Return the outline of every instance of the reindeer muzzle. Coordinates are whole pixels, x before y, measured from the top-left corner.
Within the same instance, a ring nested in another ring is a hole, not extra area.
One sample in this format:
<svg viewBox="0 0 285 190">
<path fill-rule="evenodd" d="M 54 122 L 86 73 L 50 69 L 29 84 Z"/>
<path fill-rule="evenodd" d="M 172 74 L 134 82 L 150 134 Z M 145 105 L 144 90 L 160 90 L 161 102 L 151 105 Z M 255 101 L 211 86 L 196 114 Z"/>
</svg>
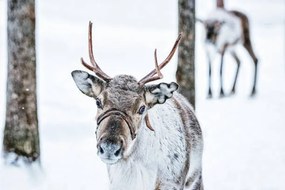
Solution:
<svg viewBox="0 0 285 190">
<path fill-rule="evenodd" d="M 111 108 L 100 115 L 98 116 L 97 121 L 97 125 L 99 126 L 101 122 L 105 119 L 110 116 L 114 116 L 115 115 L 120 117 L 127 123 L 131 136 L 131 137 L 133 141 L 136 137 L 136 136 L 133 125 L 132 126 L 132 121 L 129 115 L 128 115 L 124 112 L 115 108 Z"/>
</svg>

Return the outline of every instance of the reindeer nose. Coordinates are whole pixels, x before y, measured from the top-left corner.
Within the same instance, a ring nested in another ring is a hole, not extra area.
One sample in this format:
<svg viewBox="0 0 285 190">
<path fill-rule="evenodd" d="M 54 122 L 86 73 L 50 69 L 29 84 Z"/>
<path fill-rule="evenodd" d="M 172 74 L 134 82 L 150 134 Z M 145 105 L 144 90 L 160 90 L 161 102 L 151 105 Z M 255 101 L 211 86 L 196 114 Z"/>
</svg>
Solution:
<svg viewBox="0 0 285 190">
<path fill-rule="evenodd" d="M 98 144 L 98 154 L 103 161 L 116 161 L 122 157 L 122 143 L 120 142 L 116 143 L 111 141 L 105 140 L 107 141 L 100 141 L 102 142 Z"/>
<path fill-rule="evenodd" d="M 114 156 L 118 156 L 121 152 L 122 147 L 121 146 L 117 144 L 101 143 L 99 146 L 99 153 L 102 155 L 106 155 L 108 157 L 112 157 L 114 154 Z"/>
</svg>

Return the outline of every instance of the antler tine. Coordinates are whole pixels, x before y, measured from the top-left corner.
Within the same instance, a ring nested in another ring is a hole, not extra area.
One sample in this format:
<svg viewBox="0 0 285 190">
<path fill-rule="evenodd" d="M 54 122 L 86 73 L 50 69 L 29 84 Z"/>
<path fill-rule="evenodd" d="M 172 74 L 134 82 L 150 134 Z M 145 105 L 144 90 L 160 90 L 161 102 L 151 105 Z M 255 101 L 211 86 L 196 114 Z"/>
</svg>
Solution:
<svg viewBox="0 0 285 190">
<path fill-rule="evenodd" d="M 162 72 L 161 74 L 157 59 L 157 50 L 156 48 L 154 52 L 155 64 L 155 72 L 157 75 L 158 76 L 153 76 L 153 75 L 146 78 L 145 79 L 142 84 L 141 83 L 140 81 L 141 86 L 142 85 L 155 80 L 162 79 L 163 77 Z"/>
<path fill-rule="evenodd" d="M 172 49 L 169 54 L 163 62 L 158 65 L 157 61 L 157 57 L 156 48 L 155 50 L 154 57 L 155 55 L 155 60 L 156 68 L 153 70 L 139 81 L 139 83 L 141 86 L 149 82 L 160 79 L 163 77 L 160 71 L 168 62 L 169 64 L 169 62 L 173 56 L 176 50 L 181 39 L 182 34 L 180 33 L 177 38 Z M 157 76 L 153 76 L 156 74 L 157 74 Z"/>
<path fill-rule="evenodd" d="M 96 62 L 94 58 L 93 50 L 92 39 L 92 23 L 93 22 L 89 21 L 89 28 L 88 39 L 89 55 L 90 61 L 92 65 L 88 64 L 81 58 L 81 61 L 84 66 L 88 69 L 92 71 L 99 77 L 106 81 L 107 81 L 111 80 L 111 76 L 110 78 L 106 73 L 104 73 Z"/>
</svg>

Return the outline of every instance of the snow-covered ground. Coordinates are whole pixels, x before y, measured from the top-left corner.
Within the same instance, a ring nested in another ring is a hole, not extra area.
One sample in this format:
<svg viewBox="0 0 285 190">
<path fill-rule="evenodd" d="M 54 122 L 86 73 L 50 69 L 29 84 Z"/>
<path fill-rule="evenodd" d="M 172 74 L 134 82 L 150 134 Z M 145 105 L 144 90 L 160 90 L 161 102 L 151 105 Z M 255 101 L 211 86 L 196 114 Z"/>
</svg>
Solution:
<svg viewBox="0 0 285 190">
<path fill-rule="evenodd" d="M 47 1 L 37 1 L 38 97 L 41 145 L 41 154 L 42 170 L 8 167 L 0 159 L 0 190 L 28 189 L 43 190 L 87 190 L 91 189 L 102 190 L 108 189 L 108 179 L 105 165 L 96 157 L 95 124 L 94 118 L 96 110 L 95 102 L 80 93 L 71 79 L 70 72 L 75 69 L 84 69 L 81 65 L 79 59 L 88 57 L 87 44 L 87 36 L 88 20 L 94 21 L 94 49 L 97 60 L 104 71 L 113 76 L 122 73 L 128 73 L 140 78 L 154 67 L 153 56 L 153 49 L 158 47 L 158 55 L 161 60 L 166 56 L 177 36 L 177 1 L 167 0 L 139 0 L 135 1 L 127 0 L 116 1 L 84 0 L 86 1 L 51 0 Z M 260 60 L 258 83 L 258 93 L 255 99 L 248 98 L 252 81 L 253 65 L 247 53 L 240 47 L 239 52 L 242 62 L 236 95 L 229 98 L 218 99 L 218 58 L 214 64 L 214 78 L 215 98 L 211 100 L 206 99 L 207 85 L 207 65 L 203 44 L 203 27 L 197 23 L 196 80 L 197 114 L 203 130 L 205 145 L 203 163 L 205 189 L 222 190 L 285 190 L 285 166 L 285 61 L 284 56 L 285 2 L 281 0 L 232 0 L 226 2 L 226 6 L 232 9 L 238 9 L 249 15 L 252 27 L 251 32 L 255 50 Z M 0 0 L 0 142 L 2 142 L 2 133 L 4 125 L 6 73 L 6 1 Z M 196 1 L 198 18 L 204 18 L 214 6 L 214 2 L 200 0 Z M 232 80 L 235 65 L 231 57 L 226 56 L 225 77 L 228 90 Z M 176 57 L 163 71 L 166 82 L 175 80 Z"/>
</svg>

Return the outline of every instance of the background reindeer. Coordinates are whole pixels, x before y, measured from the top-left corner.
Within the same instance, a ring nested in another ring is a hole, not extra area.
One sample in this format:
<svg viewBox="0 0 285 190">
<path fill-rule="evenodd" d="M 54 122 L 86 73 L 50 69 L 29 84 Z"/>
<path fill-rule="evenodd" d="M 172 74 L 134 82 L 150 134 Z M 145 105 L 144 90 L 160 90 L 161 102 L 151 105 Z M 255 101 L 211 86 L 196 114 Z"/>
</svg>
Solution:
<svg viewBox="0 0 285 190">
<path fill-rule="evenodd" d="M 237 65 L 235 76 L 233 84 L 231 91 L 231 94 L 234 94 L 239 71 L 240 67 L 240 60 L 237 54 L 235 49 L 238 44 L 242 44 L 245 49 L 247 50 L 253 61 L 254 65 L 254 73 L 253 84 L 251 92 L 251 96 L 254 96 L 256 93 L 256 88 L 257 72 L 258 60 L 253 50 L 250 37 L 249 27 L 249 23 L 248 19 L 246 15 L 238 11 L 233 10 L 231 11 L 225 9 L 223 0 L 217 0 L 217 8 L 211 12 L 205 20 L 197 19 L 199 21 L 203 23 L 206 31 L 205 41 L 206 51 L 207 56 L 209 64 L 209 81 L 208 98 L 212 97 L 211 81 L 211 77 L 212 73 L 211 64 L 217 52 L 221 55 L 220 76 L 220 97 L 224 97 L 225 95 L 223 87 L 223 69 L 224 55 L 226 51 L 229 51 L 235 61 Z"/>
<path fill-rule="evenodd" d="M 173 82 L 168 84 L 162 83 L 155 85 L 144 85 L 147 83 L 162 78 L 160 70 L 168 63 L 174 54 L 181 37 L 180 34 L 173 47 L 168 57 L 158 66 L 156 50 L 154 55 L 156 69 L 151 72 L 138 82 L 135 78 L 129 75 L 119 75 L 112 78 L 103 72 L 95 61 L 92 48 L 92 25 L 90 22 L 89 27 L 89 54 L 92 65 L 86 64 L 82 58 L 83 65 L 95 72 L 96 76 L 91 75 L 86 72 L 77 70 L 72 72 L 72 76 L 76 84 L 80 91 L 96 100 L 97 108 L 97 128 L 96 133 L 98 154 L 102 161 L 107 164 L 111 190 L 185 190 L 203 190 L 202 175 L 202 165 L 201 167 L 203 143 L 201 130 L 191 106 L 183 96 L 176 92 L 178 85 Z"/>
</svg>

